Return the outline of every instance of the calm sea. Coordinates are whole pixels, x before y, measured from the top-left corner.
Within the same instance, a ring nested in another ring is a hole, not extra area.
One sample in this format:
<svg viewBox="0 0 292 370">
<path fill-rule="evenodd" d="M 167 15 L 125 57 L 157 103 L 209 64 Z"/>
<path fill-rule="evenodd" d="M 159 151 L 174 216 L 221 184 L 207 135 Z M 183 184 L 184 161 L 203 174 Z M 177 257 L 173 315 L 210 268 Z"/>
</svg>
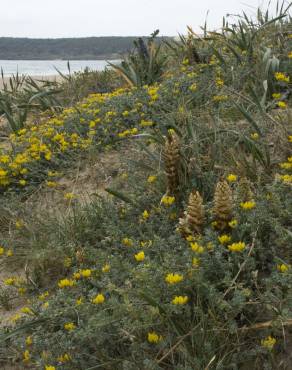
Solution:
<svg viewBox="0 0 292 370">
<path fill-rule="evenodd" d="M 64 74 L 68 74 L 67 61 L 55 60 L 51 60 L 47 61 L 43 60 L 38 61 L 34 60 L 0 60 L 0 70 L 2 67 L 4 74 L 5 78 L 17 73 L 34 76 L 47 76 L 54 75 L 58 74 L 56 68 Z M 107 61 L 103 60 L 81 60 L 79 61 L 75 60 L 70 62 L 70 67 L 71 73 L 81 71 L 87 67 L 91 70 L 97 70 L 99 71 L 104 70 L 107 65 Z M 110 61 L 113 63 L 117 63 L 120 61 L 116 60 L 117 61 Z"/>
</svg>

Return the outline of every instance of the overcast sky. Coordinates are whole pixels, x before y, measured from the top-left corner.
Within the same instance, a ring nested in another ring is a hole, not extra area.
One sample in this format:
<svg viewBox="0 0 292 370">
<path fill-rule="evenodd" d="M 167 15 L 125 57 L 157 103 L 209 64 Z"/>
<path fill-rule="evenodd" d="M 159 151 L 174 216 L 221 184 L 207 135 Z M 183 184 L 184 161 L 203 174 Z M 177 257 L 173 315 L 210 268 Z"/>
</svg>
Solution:
<svg viewBox="0 0 292 370">
<path fill-rule="evenodd" d="M 0 0 L 1 9 L 0 18 L 0 36 L 55 38 L 62 37 L 76 37 L 122 35 L 149 35 L 154 29 L 160 29 L 162 35 L 175 35 L 179 32 L 183 33 L 187 25 L 191 25 L 195 31 L 199 31 L 199 26 L 203 24 L 208 10 L 209 10 L 208 21 L 209 27 L 213 29 L 220 26 L 222 17 L 227 13 L 237 13 L 244 9 L 250 14 L 254 12 L 258 5 L 264 6 L 269 0 Z M 271 4 L 275 5 L 277 0 L 271 0 Z M 283 0 L 288 4 L 292 0 Z"/>
</svg>

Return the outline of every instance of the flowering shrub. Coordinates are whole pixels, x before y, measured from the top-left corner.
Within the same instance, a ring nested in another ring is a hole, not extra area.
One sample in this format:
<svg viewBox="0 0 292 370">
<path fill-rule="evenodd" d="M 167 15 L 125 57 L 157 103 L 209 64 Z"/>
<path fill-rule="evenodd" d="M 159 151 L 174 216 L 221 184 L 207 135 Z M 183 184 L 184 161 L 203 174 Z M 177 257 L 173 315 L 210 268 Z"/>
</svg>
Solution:
<svg viewBox="0 0 292 370">
<path fill-rule="evenodd" d="M 249 105 L 259 91 L 249 91 L 246 84 L 242 87 L 233 74 L 238 74 L 241 81 L 249 78 L 243 73 L 251 61 L 242 49 L 239 57 L 224 48 L 220 40 L 210 40 L 206 63 L 190 63 L 194 58 L 173 59 L 161 83 L 140 88 L 122 89 L 106 94 L 94 94 L 57 116 L 36 126 L 28 126 L 11 137 L 12 150 L 4 150 L 0 157 L 0 182 L 2 191 L 3 215 L 0 219 L 1 242 L 0 260 L 7 268 L 14 263 L 22 263 L 25 268 L 25 276 L 21 277 L 12 274 L 3 280 L 2 285 L 14 297 L 28 298 L 28 302 L 4 326 L 1 336 L 1 361 L 6 362 L 10 359 L 24 366 L 43 369 L 87 369 L 91 368 L 118 369 L 230 369 L 250 367 L 256 369 L 274 369 L 279 358 L 286 357 L 285 338 L 290 338 L 292 273 L 291 266 L 291 164 L 292 125 L 288 98 L 284 110 L 277 109 L 277 99 L 282 98 L 291 76 L 290 67 L 284 68 L 291 39 L 283 33 L 283 71 L 273 76 L 278 95 L 268 97 L 265 109 Z M 67 167 L 73 170 L 77 158 L 85 164 L 91 155 L 99 159 L 100 151 L 121 150 L 120 142 L 129 144 L 123 163 L 128 171 L 114 178 L 108 192 L 113 197 L 93 193 L 94 197 L 84 202 L 73 191 L 63 193 L 58 187 L 59 170 Z M 40 184 L 54 193 L 62 192 L 62 201 L 45 209 L 33 204 L 23 196 Z M 201 54 L 207 47 L 206 40 L 202 40 Z M 263 45 L 267 42 L 264 35 L 259 42 Z M 214 52 L 214 44 L 224 56 Z M 268 36 L 276 37 L 272 28 Z M 1 293 L 1 304 L 7 296 Z"/>
</svg>

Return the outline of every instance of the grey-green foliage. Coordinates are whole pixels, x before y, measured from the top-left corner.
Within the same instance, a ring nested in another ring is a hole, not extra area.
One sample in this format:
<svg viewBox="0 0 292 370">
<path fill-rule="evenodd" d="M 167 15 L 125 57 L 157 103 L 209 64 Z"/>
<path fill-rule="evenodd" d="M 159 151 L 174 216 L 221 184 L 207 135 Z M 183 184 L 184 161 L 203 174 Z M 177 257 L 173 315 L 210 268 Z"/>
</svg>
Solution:
<svg viewBox="0 0 292 370">
<path fill-rule="evenodd" d="M 32 77 L 18 74 L 14 75 L 8 79 L 8 82 L 5 81 L 3 69 L 1 72 L 3 84 L 3 88 L 0 92 L 0 112 L 7 120 L 12 131 L 16 132 L 18 130 L 24 127 L 29 115 L 34 112 L 47 111 L 58 112 L 61 108 L 60 103 L 56 96 L 62 91 L 59 90 L 54 82 L 46 81 L 35 81 Z"/>
<path fill-rule="evenodd" d="M 167 59 L 162 50 L 162 45 L 157 43 L 155 39 L 159 32 L 157 29 L 146 42 L 141 38 L 140 38 L 134 42 L 135 49 L 121 63 L 121 65 L 116 65 L 109 63 L 126 81 L 131 86 L 136 86 L 140 87 L 144 85 L 149 85 L 159 81 L 162 76 L 164 67 Z"/>
</svg>

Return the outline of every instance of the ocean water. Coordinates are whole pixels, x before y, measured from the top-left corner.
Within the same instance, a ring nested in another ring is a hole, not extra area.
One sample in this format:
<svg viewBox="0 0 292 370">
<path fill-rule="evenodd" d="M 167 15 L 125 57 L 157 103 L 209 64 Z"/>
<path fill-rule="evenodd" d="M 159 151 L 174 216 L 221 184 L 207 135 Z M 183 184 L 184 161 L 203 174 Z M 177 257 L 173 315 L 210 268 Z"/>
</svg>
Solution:
<svg viewBox="0 0 292 370">
<path fill-rule="evenodd" d="M 67 61 L 59 60 L 48 60 L 50 61 L 42 60 L 38 61 L 36 60 L 0 60 L 0 70 L 2 67 L 5 77 L 9 77 L 16 73 L 33 76 L 49 76 L 58 74 L 57 69 L 64 74 L 68 74 Z M 96 70 L 100 71 L 104 70 L 107 65 L 108 64 L 106 60 L 75 60 L 70 62 L 70 67 L 71 73 L 81 71 L 88 67 L 91 70 Z M 115 60 L 111 63 L 118 63 L 118 60 Z"/>
</svg>

